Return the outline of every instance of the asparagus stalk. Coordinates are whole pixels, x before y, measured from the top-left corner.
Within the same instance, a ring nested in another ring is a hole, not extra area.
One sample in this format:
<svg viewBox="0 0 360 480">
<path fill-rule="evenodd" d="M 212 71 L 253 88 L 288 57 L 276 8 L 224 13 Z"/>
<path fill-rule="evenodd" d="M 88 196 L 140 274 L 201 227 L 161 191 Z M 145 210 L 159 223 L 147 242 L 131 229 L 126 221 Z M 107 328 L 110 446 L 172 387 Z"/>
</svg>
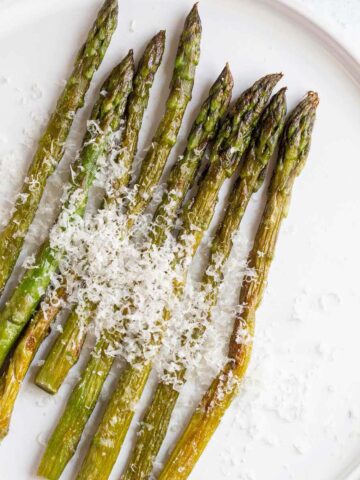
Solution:
<svg viewBox="0 0 360 480">
<path fill-rule="evenodd" d="M 273 153 L 284 124 L 286 109 L 285 89 L 281 89 L 272 99 L 262 116 L 242 161 L 242 166 L 229 198 L 227 208 L 223 219 L 218 228 L 212 244 L 210 256 L 202 280 L 202 289 L 206 293 L 208 314 L 217 301 L 219 282 L 223 265 L 229 256 L 232 248 L 232 239 L 234 234 L 238 229 L 248 203 L 252 194 L 259 186 L 259 180 L 263 182 L 263 174 Z M 167 431 L 171 416 L 180 392 L 170 384 L 163 382 L 159 382 L 154 393 L 153 399 L 144 416 L 137 435 L 137 440 L 122 480 L 149 479 L 152 471 L 153 465 Z M 180 381 L 185 378 L 186 368 L 180 363 L 178 377 Z M 203 333 L 205 326 L 201 325 L 195 333 L 195 340 Z"/>
<path fill-rule="evenodd" d="M 122 166 L 122 175 L 115 182 L 114 189 L 119 190 L 129 182 L 132 162 L 136 153 L 138 138 L 144 112 L 148 102 L 150 89 L 156 72 L 161 62 L 165 44 L 165 31 L 160 31 L 149 43 L 140 61 L 134 81 L 133 90 L 130 94 L 126 110 L 126 125 L 122 136 L 121 145 L 116 162 Z M 11 357 L 9 364 L 3 374 L 0 383 L 0 437 L 4 436 L 8 430 L 14 404 L 22 382 L 33 359 L 41 343 L 47 334 L 51 323 L 61 309 L 61 304 L 53 305 L 49 297 L 44 301 L 45 307 L 37 312 Z M 62 286 L 56 293 L 55 298 L 64 300 L 66 296 L 66 289 Z M 46 305 L 51 305 L 47 309 Z"/>
<path fill-rule="evenodd" d="M 142 163 L 139 175 L 137 179 L 137 190 L 134 200 L 129 208 L 129 218 L 144 211 L 151 201 L 153 189 L 159 181 L 169 154 L 176 141 L 184 113 L 191 97 L 196 67 L 199 61 L 201 32 L 201 24 L 196 4 L 187 17 L 180 40 L 176 58 L 169 96 L 166 105 L 166 110 L 156 132 L 146 156 Z M 52 393 L 56 392 L 70 369 L 78 360 L 86 334 L 86 328 L 80 328 L 77 313 L 73 312 L 66 323 L 63 334 L 58 337 L 36 379 L 37 385 Z M 91 319 L 91 315 L 88 315 L 88 323 Z"/>
<path fill-rule="evenodd" d="M 74 179 L 70 181 L 68 193 L 68 201 L 64 203 L 63 212 L 67 211 L 71 207 L 68 223 L 84 213 L 89 190 L 95 177 L 97 170 L 98 159 L 105 153 L 111 133 L 119 128 L 120 120 L 123 115 L 128 95 L 132 87 L 132 82 L 134 68 L 132 50 L 123 61 L 114 69 L 103 86 L 102 92 L 108 92 L 99 98 L 92 111 L 90 126 L 85 136 L 83 149 L 74 166 Z M 63 253 L 57 249 L 51 248 L 48 239 L 40 249 L 34 267 L 26 271 L 10 298 L 0 312 L 0 365 L 1 367 L 10 349 L 28 322 L 51 280 L 51 276 L 57 270 L 60 258 Z M 92 126 L 93 121 L 100 127 L 94 132 Z M 67 225 L 62 226 L 66 229 Z"/>
<path fill-rule="evenodd" d="M 84 370 L 78 383 L 70 396 L 64 412 L 50 439 L 39 468 L 39 474 L 53 480 L 58 478 L 75 451 L 85 426 L 96 404 L 104 382 L 115 359 L 105 354 L 110 342 L 114 341 L 108 333 L 97 344 L 94 352 Z M 170 174 L 167 184 L 166 192 L 158 209 L 154 216 L 154 222 L 157 226 L 157 232 L 159 244 L 165 240 L 165 231 L 170 229 L 171 222 L 162 220 L 165 212 L 172 218 L 183 199 L 195 175 L 206 147 L 215 134 L 219 122 L 226 110 L 230 100 L 233 83 L 230 69 L 226 66 L 222 73 L 211 88 L 208 97 L 202 106 L 188 137 L 188 143 L 183 156 L 179 157 Z M 182 179 L 176 179 L 176 175 L 182 175 Z"/>
<path fill-rule="evenodd" d="M 101 63 L 117 24 L 118 9 L 116 0 L 106 0 L 98 15 L 96 20 L 89 33 L 86 41 L 80 50 L 75 61 L 74 68 L 58 101 L 54 111 L 42 136 L 30 166 L 20 194 L 17 199 L 13 213 L 7 225 L 0 233 L 0 293 L 5 285 L 13 269 L 23 245 L 25 236 L 37 210 L 47 179 L 63 156 L 64 144 L 68 136 L 76 111 L 83 106 L 85 95 L 89 87 L 93 75 Z"/>
<path fill-rule="evenodd" d="M 177 443 L 158 478 L 162 480 L 182 480 L 188 478 L 193 468 L 219 424 L 224 413 L 231 403 L 238 390 L 240 381 L 244 377 L 250 358 L 254 332 L 256 311 L 261 301 L 275 249 L 277 239 L 282 220 L 287 214 L 293 185 L 296 178 L 300 173 L 306 161 L 308 155 L 318 99 L 317 93 L 310 92 L 307 96 L 295 109 L 287 121 L 281 143 L 277 164 L 269 188 L 267 201 L 248 261 L 250 266 L 256 273 L 256 277 L 244 278 L 240 296 L 240 304 L 243 308 L 242 313 L 236 317 L 234 327 L 229 346 L 229 360 L 215 379 L 205 394 Z"/>
<path fill-rule="evenodd" d="M 178 243 L 183 246 L 189 236 L 194 237 L 190 248 L 184 249 L 190 257 L 196 252 L 203 235 L 210 223 L 215 209 L 219 190 L 225 179 L 232 176 L 249 142 L 251 134 L 270 96 L 271 92 L 281 75 L 276 74 L 265 77 L 257 82 L 241 96 L 230 111 L 217 136 L 210 154 L 210 167 L 200 182 L 196 198 L 185 205 L 182 216 L 183 232 Z M 102 420 L 93 439 L 78 476 L 77 480 L 92 479 L 102 480 L 108 478 L 118 455 L 134 414 L 133 407 L 139 400 L 151 370 L 151 362 L 144 361 L 142 365 L 136 368 L 131 365 L 126 366 L 124 371 L 106 409 Z M 176 294 L 181 295 L 182 285 L 174 286 Z M 184 264 L 184 281 L 186 276 L 186 265 L 180 255 L 178 261 Z M 169 312 L 165 310 L 163 316 L 163 324 L 169 318 Z"/>
<path fill-rule="evenodd" d="M 147 197 L 143 192 L 150 193 L 157 184 L 161 176 L 172 147 L 175 145 L 185 111 L 188 104 L 191 99 L 195 76 L 195 72 L 200 58 L 200 45 L 202 29 L 201 22 L 198 12 L 197 4 L 195 4 L 186 19 L 180 39 L 175 61 L 174 70 L 170 88 L 170 93 L 166 103 L 166 109 L 158 127 L 146 156 L 142 163 L 140 172 L 136 183 L 143 186 L 137 193 L 131 209 L 131 214 L 136 214 L 141 213 L 148 204 Z"/>
</svg>

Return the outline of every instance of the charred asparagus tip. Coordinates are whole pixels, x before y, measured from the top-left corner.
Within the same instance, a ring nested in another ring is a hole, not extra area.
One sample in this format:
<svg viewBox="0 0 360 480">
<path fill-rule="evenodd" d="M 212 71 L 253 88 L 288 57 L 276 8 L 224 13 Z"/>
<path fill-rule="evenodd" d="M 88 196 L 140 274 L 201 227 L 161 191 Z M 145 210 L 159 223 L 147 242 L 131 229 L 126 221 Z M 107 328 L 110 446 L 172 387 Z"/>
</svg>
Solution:
<svg viewBox="0 0 360 480">
<path fill-rule="evenodd" d="M 278 80 L 278 81 L 285 75 L 281 72 L 277 72 L 279 73 L 270 74 L 270 76 L 272 76 Z"/>
<path fill-rule="evenodd" d="M 233 81 L 233 79 L 229 63 L 227 61 L 225 65 L 225 66 L 221 74 L 222 75 L 228 80 Z"/>
<path fill-rule="evenodd" d="M 103 5 L 102 9 L 104 10 L 108 10 L 110 11 L 116 8 L 118 8 L 118 1 L 116 0 L 106 0 Z"/>
<path fill-rule="evenodd" d="M 198 2 L 193 5 L 193 6 L 186 19 L 186 23 L 187 29 L 191 23 L 201 24 L 201 22 L 198 9 Z"/>
<path fill-rule="evenodd" d="M 166 30 L 161 30 L 155 35 L 154 39 L 165 40 L 166 32 Z"/>
<path fill-rule="evenodd" d="M 320 99 L 318 93 L 313 91 L 309 91 L 306 96 L 312 103 L 314 106 L 315 107 L 319 105 Z"/>
</svg>

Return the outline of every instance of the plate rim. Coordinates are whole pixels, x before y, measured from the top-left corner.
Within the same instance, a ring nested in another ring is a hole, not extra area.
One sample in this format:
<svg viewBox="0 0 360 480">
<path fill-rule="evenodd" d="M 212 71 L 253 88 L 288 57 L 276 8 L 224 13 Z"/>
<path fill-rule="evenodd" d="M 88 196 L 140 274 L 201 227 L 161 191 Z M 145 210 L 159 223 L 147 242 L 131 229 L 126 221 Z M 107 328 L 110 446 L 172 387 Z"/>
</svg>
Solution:
<svg viewBox="0 0 360 480">
<path fill-rule="evenodd" d="M 299 2 L 299 0 L 257 0 L 257 2 L 270 6 L 293 21 L 313 36 L 317 37 L 322 44 L 328 49 L 331 54 L 335 56 L 345 68 L 359 87 L 360 85 L 360 50 L 357 52 L 351 42 L 344 39 L 341 29 L 333 19 L 329 18 L 325 18 L 315 10 Z M 7 17 L 21 8 L 21 4 L 28 10 L 29 6 L 25 0 L 13 0 L 10 2 L 5 2 L 0 8 Z M 66 3 L 71 6 L 71 0 L 62 0 L 57 2 L 53 2 L 53 7 L 67 8 Z M 49 3 L 45 0 L 37 0 L 37 5 L 43 5 L 45 8 Z M 217 0 L 220 4 L 221 0 Z"/>
<path fill-rule="evenodd" d="M 335 58 L 339 61 L 349 74 L 355 83 L 360 87 L 360 48 L 358 53 L 348 41 L 344 40 L 341 30 L 334 20 L 324 18 L 315 10 L 311 9 L 305 5 L 301 4 L 298 0 L 257 0 L 258 2 L 275 8 L 279 13 L 284 15 L 304 29 L 311 35 L 317 37 L 319 40 Z"/>
<path fill-rule="evenodd" d="M 274 9 L 279 13 L 295 23 L 302 28 L 309 34 L 314 37 L 315 36 L 340 63 L 350 76 L 356 85 L 360 87 L 360 48 L 358 53 L 350 42 L 344 39 L 340 28 L 335 21 L 329 18 L 326 19 L 315 10 L 299 2 L 299 0 L 257 0 L 257 3 L 266 5 Z M 25 0 L 12 0 L 12 2 L 5 2 L 0 8 L 3 12 L 5 17 L 13 14 L 19 11 L 22 7 L 28 11 L 30 7 Z M 54 1 L 52 7 L 60 9 L 68 8 L 66 4 L 71 5 L 71 0 L 63 0 L 59 1 Z M 37 0 L 37 5 L 42 5 L 44 10 L 49 3 L 45 0 Z M 2 32 L 0 27 L 0 34 L 7 32 Z M 217 0 L 220 4 L 221 0 Z"/>
</svg>

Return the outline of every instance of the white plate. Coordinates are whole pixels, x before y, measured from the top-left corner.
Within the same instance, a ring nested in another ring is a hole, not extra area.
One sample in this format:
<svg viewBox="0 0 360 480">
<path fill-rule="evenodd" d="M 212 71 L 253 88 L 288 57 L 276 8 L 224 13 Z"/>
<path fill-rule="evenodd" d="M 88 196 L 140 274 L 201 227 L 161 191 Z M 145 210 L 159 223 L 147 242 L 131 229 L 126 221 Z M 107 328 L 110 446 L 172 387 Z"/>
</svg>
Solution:
<svg viewBox="0 0 360 480">
<path fill-rule="evenodd" d="M 317 90 L 322 98 L 309 161 L 295 188 L 289 217 L 282 229 L 265 299 L 259 312 L 255 351 L 247 382 L 240 397 L 231 408 L 191 476 L 192 480 L 242 479 L 275 480 L 338 480 L 346 478 L 360 458 L 360 347 L 360 303 L 358 273 L 360 262 L 360 163 L 358 142 L 360 129 L 359 65 L 332 35 L 281 2 L 244 0 L 204 0 L 200 6 L 203 28 L 202 53 L 194 91 L 194 100 L 188 110 L 182 131 L 184 135 L 198 103 L 226 61 L 230 62 L 235 79 L 236 95 L 261 75 L 276 71 L 286 73 L 282 84 L 288 85 L 289 107 L 293 107 L 308 89 Z M 33 150 L 27 143 L 28 132 L 36 139 L 40 133 L 39 115 L 51 109 L 61 88 L 61 80 L 68 76 L 76 47 L 83 38 L 99 5 L 99 0 L 20 0 L 3 3 L 0 19 L 0 141 L 2 213 L 11 208 L 5 198 L 12 198 Z M 132 46 L 138 56 L 146 41 L 159 29 L 165 27 L 168 32 L 166 55 L 154 89 L 140 146 L 145 146 L 163 106 L 179 31 L 193 0 L 120 0 L 119 26 L 94 85 L 98 85 L 112 66 Z M 2 442 L 0 450 L 1 480 L 32 480 L 42 449 L 42 443 L 52 430 L 75 378 L 75 373 L 56 397 L 51 397 L 33 386 L 34 365 L 18 399 L 9 436 Z M 260 203 L 254 201 L 242 231 L 249 232 Z M 128 442 L 112 474 L 112 479 L 118 479 L 129 446 Z M 64 480 L 74 478 L 77 456 L 63 475 Z M 167 448 L 175 435 L 173 431 L 167 440 Z M 83 121 L 88 112 L 86 108 L 80 116 Z M 360 478 L 359 473 L 353 473 L 352 480 Z M 43 349 L 36 358 L 42 359 Z"/>
</svg>

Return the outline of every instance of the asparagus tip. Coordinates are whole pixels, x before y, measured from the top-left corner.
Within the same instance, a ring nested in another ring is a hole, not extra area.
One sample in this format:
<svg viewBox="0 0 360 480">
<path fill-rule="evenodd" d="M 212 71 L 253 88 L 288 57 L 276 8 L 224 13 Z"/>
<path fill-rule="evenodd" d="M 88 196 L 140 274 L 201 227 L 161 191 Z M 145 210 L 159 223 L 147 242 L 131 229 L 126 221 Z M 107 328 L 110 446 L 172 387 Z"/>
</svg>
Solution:
<svg viewBox="0 0 360 480">
<path fill-rule="evenodd" d="M 191 24 L 197 24 L 200 28 L 201 24 L 201 20 L 199 15 L 198 6 L 198 2 L 196 2 L 193 6 L 187 17 L 185 24 L 188 26 Z"/>
<path fill-rule="evenodd" d="M 118 0 L 105 0 L 104 5 L 110 6 L 114 7 L 113 8 L 118 6 Z"/>
<path fill-rule="evenodd" d="M 133 71 L 135 68 L 134 52 L 133 49 L 130 49 L 127 54 L 123 61 L 122 60 L 121 64 L 129 64 L 129 67 L 130 65 Z"/>
<path fill-rule="evenodd" d="M 254 85 L 256 86 L 260 86 L 262 85 L 263 87 L 267 86 L 272 88 L 270 89 L 273 89 L 283 76 L 283 73 L 279 72 L 280 73 L 274 73 L 266 75 L 260 78 Z"/>
<path fill-rule="evenodd" d="M 317 107 L 320 101 L 320 99 L 318 93 L 313 91 L 309 91 L 307 94 L 307 98 L 310 100 L 314 107 Z"/>
<path fill-rule="evenodd" d="M 121 69 L 125 67 L 126 69 L 130 68 L 133 74 L 135 67 L 134 53 L 133 49 L 130 49 L 124 59 L 120 62 L 119 67 Z"/>
<path fill-rule="evenodd" d="M 102 11 L 106 11 L 107 13 L 107 15 L 111 15 L 113 13 L 117 14 L 118 12 L 118 1 L 116 0 L 105 0 L 105 1 L 102 7 Z"/>
<path fill-rule="evenodd" d="M 151 42 L 152 43 L 163 52 L 165 44 L 166 38 L 166 30 L 160 30 L 153 38 Z"/>
<path fill-rule="evenodd" d="M 281 97 L 285 97 L 285 95 L 287 91 L 288 87 L 285 86 L 280 89 L 279 90 L 274 96 L 278 98 Z"/>
<path fill-rule="evenodd" d="M 219 77 L 221 79 L 225 82 L 232 87 L 233 85 L 233 77 L 231 72 L 230 67 L 228 62 L 227 61 Z"/>
<path fill-rule="evenodd" d="M 166 30 L 162 29 L 164 30 L 160 30 L 155 36 L 154 39 L 158 39 L 160 41 L 165 41 L 166 34 Z"/>
</svg>

